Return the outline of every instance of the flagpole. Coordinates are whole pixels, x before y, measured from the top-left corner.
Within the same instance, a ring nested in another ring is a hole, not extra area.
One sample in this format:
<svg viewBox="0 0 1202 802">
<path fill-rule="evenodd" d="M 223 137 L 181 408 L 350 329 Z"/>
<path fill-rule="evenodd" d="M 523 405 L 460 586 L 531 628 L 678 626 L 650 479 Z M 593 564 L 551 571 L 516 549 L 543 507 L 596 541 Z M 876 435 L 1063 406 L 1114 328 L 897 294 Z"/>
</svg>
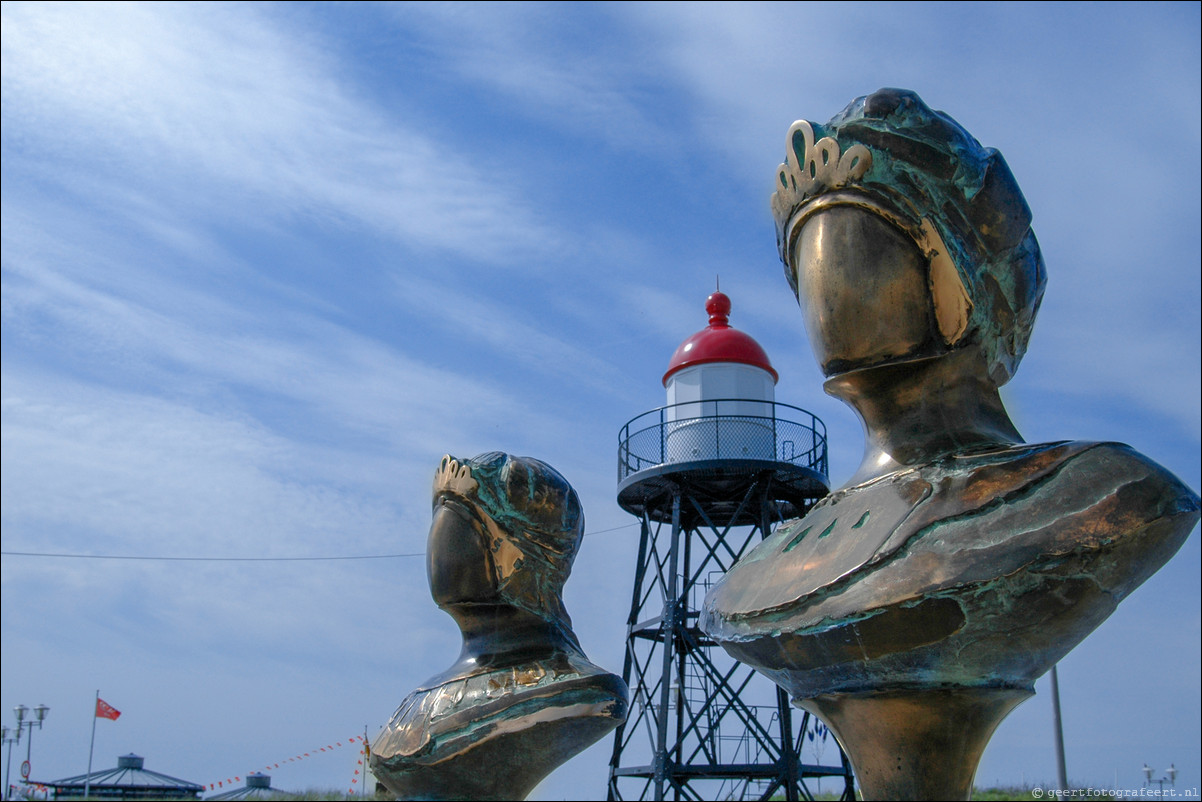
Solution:
<svg viewBox="0 0 1202 802">
<path fill-rule="evenodd" d="M 96 714 L 99 702 L 99 690 L 96 691 L 96 698 L 93 707 L 93 720 L 87 774 L 85 781 L 85 791 L 84 796 L 86 800 L 90 796 L 90 784 L 92 769 L 92 764 L 96 726 Z"/>
<path fill-rule="evenodd" d="M 373 782 L 373 787 L 375 779 L 369 768 L 370 760 L 370 746 L 368 740 L 368 728 L 366 723 L 364 728 L 363 751 L 364 758 L 363 765 L 363 783 L 362 790 L 364 797 L 369 797 L 368 790 L 368 775 L 371 774 Z M 374 787 L 370 796 L 374 797 Z"/>
</svg>

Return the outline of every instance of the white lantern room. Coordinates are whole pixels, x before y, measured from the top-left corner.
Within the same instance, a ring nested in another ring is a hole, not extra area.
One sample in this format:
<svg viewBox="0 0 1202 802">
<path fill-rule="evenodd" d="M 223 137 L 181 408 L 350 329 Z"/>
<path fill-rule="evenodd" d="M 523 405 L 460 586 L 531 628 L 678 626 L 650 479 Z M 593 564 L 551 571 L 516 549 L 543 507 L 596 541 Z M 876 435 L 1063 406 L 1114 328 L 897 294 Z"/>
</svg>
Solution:
<svg viewBox="0 0 1202 802">
<path fill-rule="evenodd" d="M 716 292 L 708 296 L 705 307 L 709 317 L 709 325 L 682 342 L 673 355 L 663 379 L 667 393 L 665 453 L 668 463 L 723 459 L 774 459 L 774 390 L 778 377 L 762 347 L 751 336 L 728 325 L 731 301 L 724 293 Z"/>
</svg>

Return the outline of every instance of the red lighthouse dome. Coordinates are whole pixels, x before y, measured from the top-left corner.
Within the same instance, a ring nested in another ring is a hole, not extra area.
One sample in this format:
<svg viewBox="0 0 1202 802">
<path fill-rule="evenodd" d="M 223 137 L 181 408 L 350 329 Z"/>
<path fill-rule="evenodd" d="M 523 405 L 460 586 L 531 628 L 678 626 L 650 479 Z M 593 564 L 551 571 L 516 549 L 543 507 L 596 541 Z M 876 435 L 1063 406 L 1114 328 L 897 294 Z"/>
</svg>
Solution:
<svg viewBox="0 0 1202 802">
<path fill-rule="evenodd" d="M 709 317 L 709 326 L 687 338 L 676 350 L 663 377 L 663 383 L 666 387 L 671 376 L 681 370 L 691 366 L 707 363 L 735 363 L 749 365 L 762 369 L 771 375 L 774 385 L 779 378 L 763 348 L 750 336 L 729 326 L 728 319 L 731 308 L 731 302 L 728 296 L 719 291 L 712 294 L 707 298 L 705 307 Z"/>
</svg>

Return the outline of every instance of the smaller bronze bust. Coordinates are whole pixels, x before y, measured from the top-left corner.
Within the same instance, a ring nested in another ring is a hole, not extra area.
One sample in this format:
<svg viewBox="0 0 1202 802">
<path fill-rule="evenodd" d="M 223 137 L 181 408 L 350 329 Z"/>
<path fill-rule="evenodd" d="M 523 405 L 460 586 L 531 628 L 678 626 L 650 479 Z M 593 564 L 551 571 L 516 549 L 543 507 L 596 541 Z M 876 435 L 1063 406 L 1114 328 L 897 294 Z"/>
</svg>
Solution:
<svg viewBox="0 0 1202 802">
<path fill-rule="evenodd" d="M 371 768 L 378 781 L 401 799 L 523 799 L 547 774 L 621 724 L 628 709 L 628 690 L 621 679 L 588 662 L 573 631 L 561 596 L 584 531 L 584 517 L 577 494 L 559 473 L 539 460 L 493 452 L 466 461 L 444 456 L 433 483 L 433 517 L 427 545 L 427 574 L 434 601 L 457 622 L 464 641 L 458 661 L 408 695 L 371 745 Z"/>
</svg>

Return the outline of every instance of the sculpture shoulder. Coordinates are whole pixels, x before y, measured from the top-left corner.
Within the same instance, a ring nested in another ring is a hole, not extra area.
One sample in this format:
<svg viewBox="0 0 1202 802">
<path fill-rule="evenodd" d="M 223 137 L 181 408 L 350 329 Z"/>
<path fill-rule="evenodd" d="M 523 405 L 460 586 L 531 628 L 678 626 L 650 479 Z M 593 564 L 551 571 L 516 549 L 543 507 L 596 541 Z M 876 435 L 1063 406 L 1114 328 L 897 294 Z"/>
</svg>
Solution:
<svg viewBox="0 0 1202 802">
<path fill-rule="evenodd" d="M 390 722 L 376 738 L 371 749 L 381 757 L 416 756 L 438 753 L 469 733 L 474 739 L 488 731 L 487 722 L 513 722 L 534 711 L 573 705 L 581 714 L 624 719 L 628 705 L 628 690 L 621 678 L 607 672 L 580 656 L 560 653 L 548 660 L 530 662 L 466 676 L 447 678 L 440 674 L 436 683 L 429 683 L 409 694 L 395 712 Z"/>
<path fill-rule="evenodd" d="M 1115 538 L 1158 519 L 1181 517 L 1197 519 L 1198 496 L 1163 467 L 1124 444 L 1111 442 L 1065 441 L 962 454 L 922 467 L 913 481 L 930 485 L 930 492 L 890 540 L 890 545 L 913 544 L 914 538 L 956 539 L 963 545 L 970 540 L 979 547 L 1010 542 L 1037 528 L 1049 545 L 1060 542 L 1070 548 L 1080 548 L 1087 541 Z M 1077 526 L 1087 519 L 1090 526 Z"/>
<path fill-rule="evenodd" d="M 814 624 L 958 585 L 986 580 L 1059 555 L 1110 546 L 1152 530 L 1163 531 L 1170 551 L 1156 566 L 1171 556 L 1198 520 L 1198 496 L 1162 467 L 1123 444 L 1071 441 L 966 452 L 841 491 L 818 503 L 806 517 L 782 526 L 728 573 L 707 602 L 707 621 L 716 631 L 728 622 L 790 612 L 800 614 L 794 625 Z M 1147 576 L 1133 582 L 1114 577 L 1115 591 L 1125 594 Z"/>
</svg>

